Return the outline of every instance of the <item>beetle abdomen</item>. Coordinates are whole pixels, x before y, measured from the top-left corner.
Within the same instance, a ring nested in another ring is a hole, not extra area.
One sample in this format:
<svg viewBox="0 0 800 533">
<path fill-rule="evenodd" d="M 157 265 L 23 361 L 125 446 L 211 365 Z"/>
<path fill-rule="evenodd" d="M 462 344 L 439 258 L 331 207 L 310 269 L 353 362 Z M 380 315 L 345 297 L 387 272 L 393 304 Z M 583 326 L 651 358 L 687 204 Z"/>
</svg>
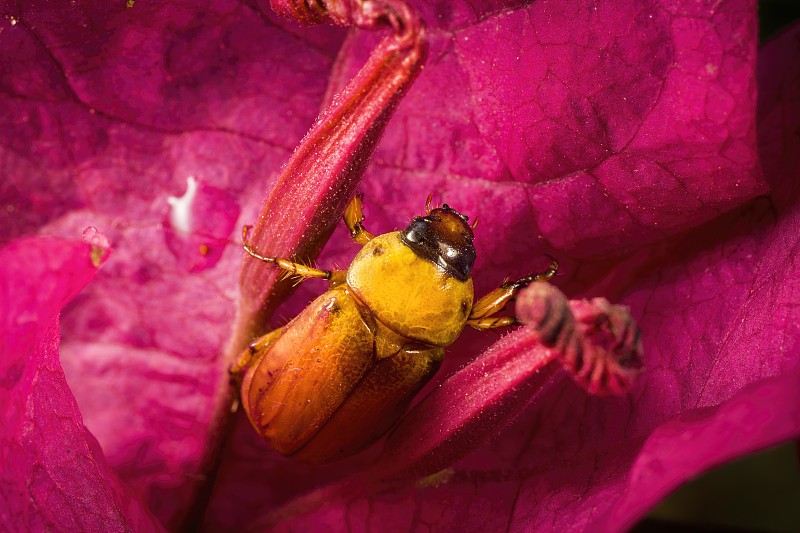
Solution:
<svg viewBox="0 0 800 533">
<path fill-rule="evenodd" d="M 346 457 L 362 450 L 386 433 L 406 410 L 418 391 L 431 379 L 438 369 L 444 356 L 444 348 L 425 346 L 398 336 L 378 323 L 376 333 L 376 360 L 374 365 L 367 371 L 359 384 L 326 424 L 308 444 L 290 456 L 294 460 L 318 464 Z"/>
<path fill-rule="evenodd" d="M 444 354 L 443 348 L 426 346 L 398 335 L 376 321 L 367 309 L 355 299 L 346 286 L 331 289 L 319 297 L 285 327 L 279 337 L 269 346 L 259 364 L 250 368 L 243 382 L 243 403 L 252 423 L 277 452 L 302 462 L 322 463 L 351 455 L 363 449 L 386 432 L 402 414 L 419 389 L 436 373 Z"/>
<path fill-rule="evenodd" d="M 260 364 L 250 369 L 245 377 L 243 395 L 244 407 L 254 425 L 276 450 L 285 455 L 291 454 L 308 442 L 350 395 L 368 369 L 373 366 L 373 335 L 364 323 L 353 298 L 344 287 L 330 290 L 319 297 L 283 329 L 283 334 L 269 347 Z"/>
</svg>

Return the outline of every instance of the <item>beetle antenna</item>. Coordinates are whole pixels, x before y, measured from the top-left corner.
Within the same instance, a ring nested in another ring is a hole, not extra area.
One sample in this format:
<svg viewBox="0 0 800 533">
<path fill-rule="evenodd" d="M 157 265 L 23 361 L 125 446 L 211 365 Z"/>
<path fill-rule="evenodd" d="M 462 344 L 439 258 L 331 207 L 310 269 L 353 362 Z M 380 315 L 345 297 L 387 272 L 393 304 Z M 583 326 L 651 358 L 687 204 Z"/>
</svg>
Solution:
<svg viewBox="0 0 800 533">
<path fill-rule="evenodd" d="M 433 193 L 430 193 L 427 198 L 426 201 L 425 207 L 426 211 L 426 214 L 430 214 L 431 210 L 431 206 L 433 195 Z"/>
<path fill-rule="evenodd" d="M 473 222 L 470 226 L 470 230 L 471 229 L 474 231 L 478 223 L 480 217 L 476 216 Z"/>
</svg>

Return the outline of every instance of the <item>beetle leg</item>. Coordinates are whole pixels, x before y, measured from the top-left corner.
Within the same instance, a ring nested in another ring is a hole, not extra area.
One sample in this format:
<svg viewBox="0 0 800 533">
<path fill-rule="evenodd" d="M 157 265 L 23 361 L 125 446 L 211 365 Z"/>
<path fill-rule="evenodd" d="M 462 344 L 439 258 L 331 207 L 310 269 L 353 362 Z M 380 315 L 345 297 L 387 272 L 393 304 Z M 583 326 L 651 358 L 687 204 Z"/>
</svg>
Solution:
<svg viewBox="0 0 800 533">
<path fill-rule="evenodd" d="M 516 320 L 512 317 L 491 317 L 496 313 L 500 312 L 510 300 L 514 298 L 519 291 L 533 281 L 546 281 L 550 279 L 556 274 L 558 267 L 558 262 L 551 257 L 552 262 L 545 271 L 529 275 L 514 282 L 504 281 L 499 288 L 495 289 L 475 303 L 467 320 L 467 324 L 478 329 L 485 329 L 516 324 Z"/>
<path fill-rule="evenodd" d="M 320 269 L 294 262 L 284 258 L 264 256 L 257 253 L 247 241 L 249 226 L 243 227 L 243 248 L 252 257 L 267 263 L 273 264 L 284 270 L 290 275 L 294 275 L 303 278 L 318 278 L 330 280 L 334 277 L 334 272 Z"/>
<path fill-rule="evenodd" d="M 514 325 L 518 325 L 519 323 L 515 317 L 502 316 L 502 317 L 490 317 L 467 320 L 466 324 L 476 329 L 481 330 Z"/>
<path fill-rule="evenodd" d="M 264 356 L 267 350 L 279 337 L 283 328 L 279 328 L 269 332 L 250 343 L 246 349 L 241 353 L 237 360 L 233 363 L 229 369 L 229 373 L 236 382 L 241 382 L 242 377 L 249 367 L 253 365 L 257 365 Z"/>
<path fill-rule="evenodd" d="M 362 205 L 362 195 L 358 192 L 345 210 L 343 218 L 352 238 L 357 243 L 361 245 L 365 244 L 375 236 L 367 231 L 362 224 L 364 220 Z"/>
</svg>

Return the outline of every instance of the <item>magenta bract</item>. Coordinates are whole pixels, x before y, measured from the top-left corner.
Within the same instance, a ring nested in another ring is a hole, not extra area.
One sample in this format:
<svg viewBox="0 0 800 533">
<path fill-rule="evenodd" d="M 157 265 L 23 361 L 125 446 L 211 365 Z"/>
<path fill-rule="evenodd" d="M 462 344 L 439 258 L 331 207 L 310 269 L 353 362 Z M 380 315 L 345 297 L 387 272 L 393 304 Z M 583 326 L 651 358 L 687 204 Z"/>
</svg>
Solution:
<svg viewBox="0 0 800 533">
<path fill-rule="evenodd" d="M 435 3 L 418 6 L 430 40 L 429 61 L 386 129 L 362 185 L 370 230 L 388 232 L 422 210 L 428 193 L 481 221 L 476 229 L 476 292 L 484 294 L 504 278 L 538 270 L 549 252 L 563 263 L 555 284 L 572 298 L 601 296 L 630 307 L 643 332 L 646 371 L 628 396 L 596 399 L 563 378 L 540 400 L 522 409 L 514 425 L 455 464 L 439 485 L 408 479 L 377 492 L 357 474 L 381 449 L 342 465 L 312 470 L 280 460 L 239 425 L 225 459 L 207 520 L 215 530 L 236 530 L 272 512 L 286 529 L 338 528 L 377 530 L 386 525 L 485 530 L 625 529 L 680 482 L 723 461 L 800 434 L 794 395 L 800 364 L 797 309 L 799 148 L 795 132 L 800 119 L 797 29 L 761 49 L 756 77 L 756 3 L 746 0 L 719 3 L 663 2 L 646 5 L 611 0 L 607 2 Z M 0 395 L 4 405 L 18 406 L 4 433 L 3 497 L 25 512 L 0 514 L 7 529 L 22 530 L 46 524 L 81 527 L 84 515 L 148 531 L 148 511 L 174 528 L 188 507 L 208 427 L 225 379 L 221 361 L 236 311 L 240 226 L 253 222 L 277 174 L 312 123 L 327 93 L 342 89 L 379 37 L 296 25 L 250 5 L 213 0 L 198 4 L 81 2 L 64 8 L 40 1 L 4 7 L 0 35 L 0 235 L 17 264 L 32 265 L 5 275 L 4 286 L 24 288 L 24 299 L 60 293 L 47 307 L 47 319 L 19 335 L 6 324 Z M 231 196 L 233 219 L 227 245 L 215 263 L 187 269 L 183 248 L 167 245 L 168 198 L 183 196 L 189 175 Z M 81 243 L 75 256 L 50 241 L 39 262 L 28 260 L 18 237 L 54 234 L 77 242 L 88 225 L 107 235 L 113 251 L 89 284 L 62 311 L 58 340 L 55 314 L 93 273 L 90 249 Z M 478 356 L 496 336 L 467 334 L 450 352 L 443 379 Z M 345 232 L 338 228 L 317 263 L 344 267 L 356 251 Z M 277 325 L 323 288 L 308 282 L 274 317 Z M 294 496 L 330 483 L 314 505 L 280 506 Z M 54 261 L 47 276 L 32 267 L 59 256 L 87 262 L 76 269 Z M 32 397 L 35 375 L 49 390 Z M 64 457 L 64 443 L 81 452 L 73 461 Z M 33 500 L 26 491 L 33 479 L 42 490 Z M 728 212 L 768 190 L 774 194 Z M 67 379 L 58 373 L 57 351 Z"/>
<path fill-rule="evenodd" d="M 2 466 L 2 505 L 0 509 L 0 523 L 9 531 L 161 531 L 161 526 L 114 474 L 96 440 L 83 425 L 83 419 L 59 363 L 59 315 L 63 308 L 96 274 L 91 245 L 50 238 L 30 238 L 18 241 L 0 250 L 0 405 L 5 418 L 0 431 L 0 462 Z"/>
</svg>

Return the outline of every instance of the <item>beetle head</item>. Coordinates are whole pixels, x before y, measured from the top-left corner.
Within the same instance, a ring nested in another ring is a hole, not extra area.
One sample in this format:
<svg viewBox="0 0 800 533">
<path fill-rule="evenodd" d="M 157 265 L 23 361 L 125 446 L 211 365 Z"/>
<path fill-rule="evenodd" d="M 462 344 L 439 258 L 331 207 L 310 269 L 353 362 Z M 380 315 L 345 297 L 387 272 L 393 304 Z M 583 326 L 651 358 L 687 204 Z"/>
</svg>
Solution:
<svg viewBox="0 0 800 533">
<path fill-rule="evenodd" d="M 475 260 L 476 254 L 473 243 L 474 235 L 472 229 L 467 222 L 468 218 L 446 204 L 441 207 L 432 209 L 425 216 L 415 217 L 401 234 L 402 241 L 414 251 L 417 255 L 438 265 L 449 274 L 463 282 L 468 279 Z"/>
</svg>

